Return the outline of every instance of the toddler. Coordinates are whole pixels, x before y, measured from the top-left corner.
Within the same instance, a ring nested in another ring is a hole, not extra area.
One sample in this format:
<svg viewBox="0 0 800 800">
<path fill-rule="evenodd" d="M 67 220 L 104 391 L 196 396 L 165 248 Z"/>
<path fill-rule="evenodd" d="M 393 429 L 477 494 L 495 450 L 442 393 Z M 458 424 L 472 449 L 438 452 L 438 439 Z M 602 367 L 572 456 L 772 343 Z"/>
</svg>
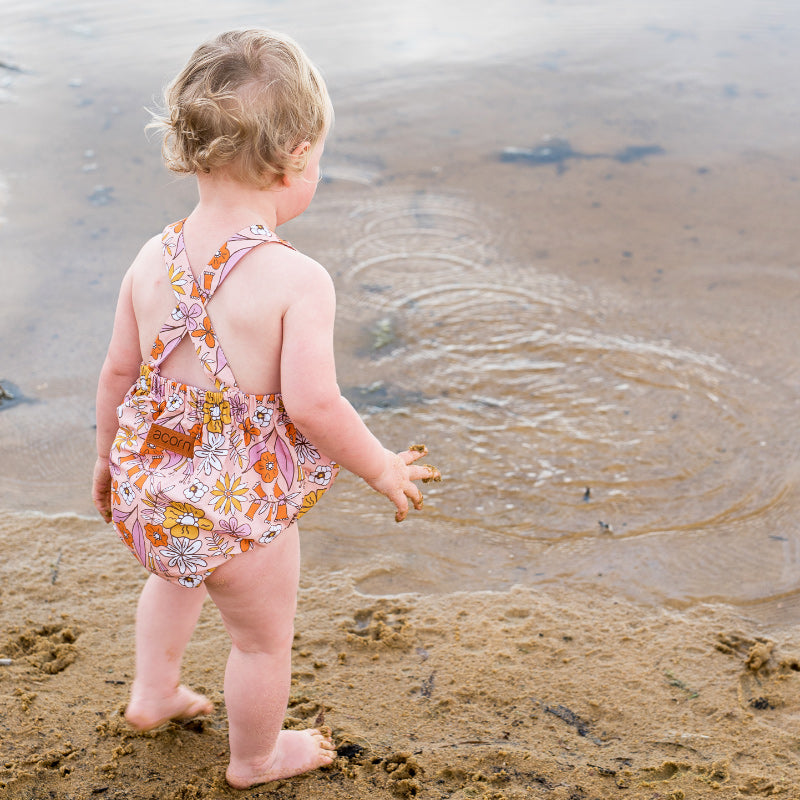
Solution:
<svg viewBox="0 0 800 800">
<path fill-rule="evenodd" d="M 439 480 L 436 468 L 414 464 L 426 452 L 420 445 L 398 455 L 383 448 L 338 390 L 333 354 L 334 288 L 326 269 L 275 235 L 275 227 L 301 214 L 313 199 L 332 111 L 324 81 L 292 39 L 263 29 L 227 32 L 199 47 L 166 92 L 166 114 L 154 123 L 165 131 L 164 156 L 171 170 L 196 175 L 199 200 L 192 213 L 146 243 L 123 278 L 109 350 L 100 375 L 97 399 L 97 457 L 93 485 L 93 502 L 149 573 L 137 609 L 135 675 L 125 717 L 138 731 L 212 712 L 211 701 L 179 683 L 181 659 L 207 593 L 217 607 L 232 642 L 224 679 L 230 749 L 226 780 L 236 789 L 293 776 L 331 763 L 336 753 L 326 732 L 282 730 L 291 681 L 291 653 L 299 564 L 298 518 L 318 501 L 343 465 L 394 502 L 398 522 L 423 502 L 416 480 Z"/>
</svg>

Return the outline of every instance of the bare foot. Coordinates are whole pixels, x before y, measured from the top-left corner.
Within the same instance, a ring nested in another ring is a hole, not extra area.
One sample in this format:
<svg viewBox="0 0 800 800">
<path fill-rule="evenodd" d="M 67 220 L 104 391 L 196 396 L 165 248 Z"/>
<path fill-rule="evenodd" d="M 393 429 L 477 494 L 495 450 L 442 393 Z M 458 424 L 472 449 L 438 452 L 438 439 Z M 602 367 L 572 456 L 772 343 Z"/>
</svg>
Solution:
<svg viewBox="0 0 800 800">
<path fill-rule="evenodd" d="M 209 714 L 213 711 L 213 705 L 208 698 L 180 685 L 175 689 L 174 693 L 166 697 L 160 697 L 155 699 L 140 697 L 134 686 L 131 695 L 131 699 L 125 711 L 125 720 L 135 729 L 141 731 L 151 730 L 171 720 L 187 720 L 200 715 Z"/>
<path fill-rule="evenodd" d="M 336 754 L 332 742 L 317 729 L 306 730 L 281 730 L 274 749 L 263 768 L 229 765 L 226 774 L 226 781 L 235 789 L 245 789 L 255 785 L 292 777 L 331 764 Z"/>
</svg>

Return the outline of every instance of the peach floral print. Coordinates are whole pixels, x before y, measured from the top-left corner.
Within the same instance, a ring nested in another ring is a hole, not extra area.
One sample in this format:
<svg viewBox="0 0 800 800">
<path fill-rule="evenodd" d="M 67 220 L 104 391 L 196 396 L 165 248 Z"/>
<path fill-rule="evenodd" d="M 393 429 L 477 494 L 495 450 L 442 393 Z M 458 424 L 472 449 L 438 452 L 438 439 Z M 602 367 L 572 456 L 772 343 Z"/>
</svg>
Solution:
<svg viewBox="0 0 800 800">
<path fill-rule="evenodd" d="M 142 364 L 139 377 L 118 409 L 119 427 L 111 452 L 112 488 L 112 517 L 121 540 L 148 570 L 188 588 L 197 587 L 220 563 L 270 542 L 313 506 L 333 482 L 339 469 L 296 429 L 277 394 L 251 395 L 239 390 L 207 310 L 214 293 L 233 267 L 254 248 L 269 242 L 291 247 L 264 226 L 254 225 L 241 231 L 220 247 L 198 279 L 187 261 L 181 223 L 166 227 L 162 239 L 165 267 L 176 305 L 155 340 L 149 361 Z M 184 336 L 190 336 L 198 357 L 215 382 L 217 391 L 207 391 L 162 377 L 158 369 Z"/>
</svg>

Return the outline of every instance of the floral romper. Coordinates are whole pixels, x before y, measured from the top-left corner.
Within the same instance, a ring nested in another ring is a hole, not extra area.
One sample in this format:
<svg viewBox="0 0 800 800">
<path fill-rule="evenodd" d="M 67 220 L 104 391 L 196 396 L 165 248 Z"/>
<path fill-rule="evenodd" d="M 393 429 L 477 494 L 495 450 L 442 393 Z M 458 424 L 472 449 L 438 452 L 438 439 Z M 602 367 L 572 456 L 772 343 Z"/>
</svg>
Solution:
<svg viewBox="0 0 800 800">
<path fill-rule="evenodd" d="M 167 227 L 162 238 L 165 263 L 177 306 L 155 340 L 149 362 L 142 364 L 139 378 L 118 408 L 119 426 L 110 457 L 112 480 L 112 518 L 120 538 L 148 571 L 186 587 L 197 587 L 217 567 L 231 557 L 271 541 L 310 508 L 330 486 L 339 469 L 296 429 L 288 416 L 279 395 L 249 395 L 239 389 L 205 309 L 215 290 L 244 255 L 265 242 L 292 247 L 262 225 L 254 225 L 237 233 L 220 248 L 201 275 L 202 286 L 195 280 L 186 256 L 181 222 Z M 160 364 L 188 334 L 203 365 L 215 381 L 217 392 L 188 386 L 158 375 Z"/>
</svg>

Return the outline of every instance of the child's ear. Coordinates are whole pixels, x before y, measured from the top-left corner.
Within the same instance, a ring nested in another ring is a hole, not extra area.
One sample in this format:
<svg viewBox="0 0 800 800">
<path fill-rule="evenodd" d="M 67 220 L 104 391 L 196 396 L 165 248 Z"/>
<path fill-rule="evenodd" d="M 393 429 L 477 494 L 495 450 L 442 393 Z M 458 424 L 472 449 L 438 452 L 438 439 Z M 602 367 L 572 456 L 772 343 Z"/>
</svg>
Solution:
<svg viewBox="0 0 800 800">
<path fill-rule="evenodd" d="M 305 141 L 300 144 L 292 151 L 291 156 L 295 163 L 303 163 L 311 149 L 311 144 L 309 141 Z M 284 173 L 281 179 L 282 184 L 287 187 L 289 187 L 294 177 L 288 173 Z"/>
<path fill-rule="evenodd" d="M 310 151 L 311 147 L 311 143 L 308 141 L 304 141 L 295 148 L 292 152 L 292 157 L 298 159 L 304 156 Z"/>
</svg>

